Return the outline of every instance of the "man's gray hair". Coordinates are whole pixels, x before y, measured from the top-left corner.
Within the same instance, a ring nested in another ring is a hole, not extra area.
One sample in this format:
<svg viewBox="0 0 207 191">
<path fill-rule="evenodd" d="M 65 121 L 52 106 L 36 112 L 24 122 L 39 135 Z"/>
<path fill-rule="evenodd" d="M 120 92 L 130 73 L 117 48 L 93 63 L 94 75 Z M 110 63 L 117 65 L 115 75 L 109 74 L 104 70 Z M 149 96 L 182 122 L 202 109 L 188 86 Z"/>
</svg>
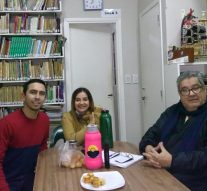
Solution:
<svg viewBox="0 0 207 191">
<path fill-rule="evenodd" d="M 204 80 L 204 76 L 201 72 L 195 71 L 185 71 L 184 73 L 183 71 L 177 79 L 177 87 L 179 92 L 179 90 L 180 84 L 183 80 L 188 78 L 195 77 L 197 78 L 199 82 L 202 87 L 205 86 Z"/>
</svg>

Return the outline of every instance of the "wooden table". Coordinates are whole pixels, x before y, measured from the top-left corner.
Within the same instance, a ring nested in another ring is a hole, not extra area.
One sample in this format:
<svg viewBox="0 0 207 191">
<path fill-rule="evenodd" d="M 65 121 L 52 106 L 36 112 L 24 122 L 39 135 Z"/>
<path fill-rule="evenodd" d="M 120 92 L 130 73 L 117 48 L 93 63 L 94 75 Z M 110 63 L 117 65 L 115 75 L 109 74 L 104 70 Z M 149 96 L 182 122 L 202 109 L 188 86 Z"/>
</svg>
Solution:
<svg viewBox="0 0 207 191">
<path fill-rule="evenodd" d="M 90 171 L 85 168 L 75 168 L 77 169 L 63 168 L 58 166 L 58 158 L 57 151 L 54 147 L 39 154 L 33 191 L 80 191 L 84 190 L 80 184 L 80 179 L 83 173 Z M 124 177 L 126 182 L 125 186 L 117 190 L 134 191 L 188 191 L 190 190 L 186 187 L 174 177 L 164 169 L 156 169 L 148 166 L 142 161 L 138 161 L 132 165 L 127 168 L 122 168 L 111 166 L 110 170 L 103 168 L 96 171 L 119 171 Z M 137 147 L 129 143 L 123 142 L 115 142 L 113 151 L 123 151 L 137 154 L 138 150 Z"/>
</svg>

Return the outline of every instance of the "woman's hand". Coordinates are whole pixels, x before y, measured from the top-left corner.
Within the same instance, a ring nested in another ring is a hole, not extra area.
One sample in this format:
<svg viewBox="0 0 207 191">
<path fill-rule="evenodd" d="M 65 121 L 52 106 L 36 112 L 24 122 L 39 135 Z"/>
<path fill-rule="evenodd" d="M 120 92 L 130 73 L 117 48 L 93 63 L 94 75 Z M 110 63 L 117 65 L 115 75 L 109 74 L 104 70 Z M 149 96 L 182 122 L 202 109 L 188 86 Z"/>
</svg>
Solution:
<svg viewBox="0 0 207 191">
<path fill-rule="evenodd" d="M 90 113 L 91 112 L 87 112 L 83 117 L 83 119 L 87 121 L 88 124 L 95 124 L 96 120 L 95 122 L 95 116 L 94 112 Z"/>
<path fill-rule="evenodd" d="M 92 112 L 89 116 L 90 124 L 95 124 L 95 119 L 94 112 Z"/>
</svg>

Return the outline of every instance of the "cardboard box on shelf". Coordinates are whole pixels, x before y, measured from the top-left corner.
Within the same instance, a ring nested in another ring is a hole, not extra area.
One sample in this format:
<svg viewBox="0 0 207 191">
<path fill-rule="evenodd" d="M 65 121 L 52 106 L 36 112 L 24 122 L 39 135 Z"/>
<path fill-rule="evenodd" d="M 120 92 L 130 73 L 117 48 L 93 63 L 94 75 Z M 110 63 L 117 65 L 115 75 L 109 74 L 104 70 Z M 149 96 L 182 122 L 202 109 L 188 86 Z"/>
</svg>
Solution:
<svg viewBox="0 0 207 191">
<path fill-rule="evenodd" d="M 179 48 L 181 49 L 172 50 L 168 51 L 168 60 L 171 61 L 172 61 L 179 58 L 186 57 L 184 58 L 188 57 L 187 62 L 194 62 L 194 48 Z"/>
</svg>

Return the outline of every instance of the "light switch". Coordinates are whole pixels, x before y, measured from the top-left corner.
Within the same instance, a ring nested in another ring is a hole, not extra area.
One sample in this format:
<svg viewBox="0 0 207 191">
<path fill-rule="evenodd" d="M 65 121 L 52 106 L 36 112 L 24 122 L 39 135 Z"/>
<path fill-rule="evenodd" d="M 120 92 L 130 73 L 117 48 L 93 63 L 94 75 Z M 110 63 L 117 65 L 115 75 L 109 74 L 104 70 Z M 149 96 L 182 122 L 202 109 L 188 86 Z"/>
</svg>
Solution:
<svg viewBox="0 0 207 191">
<path fill-rule="evenodd" d="M 125 76 L 124 80 L 125 84 L 130 84 L 132 81 L 131 75 L 129 74 L 125 74 Z"/>
<path fill-rule="evenodd" d="M 135 84 L 139 83 L 138 82 L 138 74 L 132 74 L 132 82 Z"/>
</svg>

